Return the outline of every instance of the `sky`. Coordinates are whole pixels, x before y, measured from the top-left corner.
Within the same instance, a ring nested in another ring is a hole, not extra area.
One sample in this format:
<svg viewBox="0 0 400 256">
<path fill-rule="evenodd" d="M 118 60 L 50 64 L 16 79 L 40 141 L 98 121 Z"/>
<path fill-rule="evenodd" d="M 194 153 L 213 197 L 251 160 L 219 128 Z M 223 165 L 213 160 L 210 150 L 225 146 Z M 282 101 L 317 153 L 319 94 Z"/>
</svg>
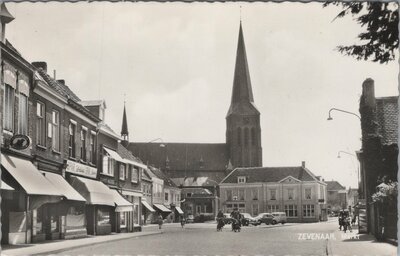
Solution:
<svg viewBox="0 0 400 256">
<path fill-rule="evenodd" d="M 337 108 L 358 113 L 362 82 L 367 78 L 374 79 L 376 97 L 398 95 L 398 60 L 385 64 L 357 60 L 339 53 L 335 49 L 338 45 L 358 43 L 357 36 L 361 31 L 360 26 L 350 16 L 333 21 L 340 8 L 334 6 L 323 8 L 321 3 L 132 3 L 8 3 L 7 7 L 16 19 L 7 26 L 6 37 L 28 61 L 47 61 L 49 75 L 56 69 L 56 79 L 66 79 L 66 84 L 83 100 L 106 99 L 106 121 L 116 132 L 120 134 L 124 99 L 126 103 L 130 141 L 145 142 L 161 137 L 164 142 L 225 143 L 226 116 L 230 103 L 240 18 L 242 23 L 255 103 L 261 113 L 263 166 L 300 166 L 304 160 L 308 169 L 327 180 L 336 180 L 347 187 L 357 187 L 358 160 L 352 154 L 361 148 L 361 134 L 360 123 L 357 117 L 332 111 L 333 121 L 327 121 L 329 108 Z M 337 158 L 339 150 L 350 154 L 343 153 Z"/>
</svg>

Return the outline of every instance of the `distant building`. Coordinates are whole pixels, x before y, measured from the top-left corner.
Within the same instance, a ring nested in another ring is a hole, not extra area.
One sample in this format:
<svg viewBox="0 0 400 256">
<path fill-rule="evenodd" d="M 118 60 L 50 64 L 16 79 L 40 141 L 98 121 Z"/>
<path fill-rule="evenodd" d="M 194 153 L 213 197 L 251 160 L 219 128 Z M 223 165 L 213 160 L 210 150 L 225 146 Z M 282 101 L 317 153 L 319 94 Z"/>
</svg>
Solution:
<svg viewBox="0 0 400 256">
<path fill-rule="evenodd" d="M 181 197 L 182 201 L 181 206 L 186 215 L 191 214 L 195 217 L 199 217 L 201 215 L 208 216 L 213 219 L 216 215 L 219 209 L 218 183 L 212 180 L 207 177 L 190 177 L 186 178 L 172 178 L 173 182 L 179 187 L 181 188 Z"/>
<path fill-rule="evenodd" d="M 221 209 L 225 212 L 230 213 L 234 208 L 238 208 L 241 213 L 249 213 L 254 216 L 264 212 L 285 212 L 289 222 L 314 222 L 327 219 L 326 200 L 326 183 L 320 180 L 305 167 L 304 161 L 301 166 L 295 167 L 265 167 L 237 168 L 230 173 L 220 184 L 220 193 Z"/>
<path fill-rule="evenodd" d="M 349 188 L 347 192 L 347 203 L 348 207 L 351 207 L 352 212 L 353 212 L 359 201 L 359 194 L 358 189 L 354 188 Z"/>
<path fill-rule="evenodd" d="M 332 212 L 337 212 L 343 209 L 347 209 L 348 204 L 347 199 L 347 192 L 346 187 L 341 185 L 338 181 L 332 181 L 324 181 L 327 185 L 327 206 L 329 211 Z"/>
</svg>

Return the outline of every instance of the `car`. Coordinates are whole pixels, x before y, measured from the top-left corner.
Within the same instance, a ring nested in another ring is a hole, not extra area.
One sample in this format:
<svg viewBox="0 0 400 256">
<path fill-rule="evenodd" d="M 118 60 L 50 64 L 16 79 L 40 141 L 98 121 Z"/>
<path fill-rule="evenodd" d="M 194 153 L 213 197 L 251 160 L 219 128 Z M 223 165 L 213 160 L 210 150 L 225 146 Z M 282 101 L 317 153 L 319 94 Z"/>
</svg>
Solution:
<svg viewBox="0 0 400 256">
<path fill-rule="evenodd" d="M 241 224 L 244 226 L 255 225 L 255 226 L 260 224 L 257 220 L 248 213 L 242 213 Z"/>
<path fill-rule="evenodd" d="M 230 224 L 234 221 L 233 220 L 229 213 L 224 213 L 224 223 L 226 224 Z"/>
<path fill-rule="evenodd" d="M 286 213 L 284 212 L 272 212 L 273 217 L 272 224 L 274 225 L 279 223 L 284 224 L 288 221 L 287 220 Z"/>
<path fill-rule="evenodd" d="M 270 213 L 260 213 L 259 215 L 254 218 L 261 224 L 262 223 L 263 223 L 267 225 L 273 224 L 272 223 L 274 216 Z"/>
<path fill-rule="evenodd" d="M 194 216 L 192 214 L 188 214 L 190 215 L 187 215 L 186 222 L 187 223 L 194 223 Z"/>
</svg>

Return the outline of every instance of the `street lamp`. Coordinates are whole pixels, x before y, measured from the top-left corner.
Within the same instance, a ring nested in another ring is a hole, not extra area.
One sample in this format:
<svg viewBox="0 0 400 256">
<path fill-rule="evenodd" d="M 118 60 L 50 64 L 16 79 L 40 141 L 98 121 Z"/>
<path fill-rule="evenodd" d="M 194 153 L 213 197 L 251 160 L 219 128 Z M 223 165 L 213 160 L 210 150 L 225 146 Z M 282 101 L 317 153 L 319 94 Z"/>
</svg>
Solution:
<svg viewBox="0 0 400 256">
<path fill-rule="evenodd" d="M 358 115 L 352 112 L 336 108 L 331 108 L 328 113 L 328 117 L 327 119 L 328 121 L 333 120 L 332 115 L 331 117 L 331 112 L 333 111 L 337 111 L 345 113 L 358 117 L 361 122 L 361 117 Z"/>
<path fill-rule="evenodd" d="M 155 139 L 154 139 L 146 143 L 152 143 L 156 141 L 161 141 L 160 147 L 163 148 L 167 146 L 165 145 L 163 140 L 161 139 L 163 138 L 157 138 Z"/>
<path fill-rule="evenodd" d="M 341 153 L 349 155 L 355 158 L 356 158 L 356 159 L 358 163 L 358 159 L 356 155 L 345 151 L 338 151 L 338 153 L 337 158 L 341 158 L 341 154 L 340 156 Z M 360 177 L 359 170 L 360 172 L 359 165 L 357 165 L 357 166 L 357 174 L 358 188 L 359 192 L 360 190 Z"/>
</svg>

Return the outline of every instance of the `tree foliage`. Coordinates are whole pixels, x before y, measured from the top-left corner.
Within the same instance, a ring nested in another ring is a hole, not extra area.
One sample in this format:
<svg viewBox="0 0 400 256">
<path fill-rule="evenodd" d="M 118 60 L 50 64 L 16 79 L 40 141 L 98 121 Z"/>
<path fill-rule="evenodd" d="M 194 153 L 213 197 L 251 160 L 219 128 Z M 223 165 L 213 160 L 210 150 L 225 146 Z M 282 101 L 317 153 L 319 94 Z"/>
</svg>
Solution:
<svg viewBox="0 0 400 256">
<path fill-rule="evenodd" d="M 362 43 L 345 46 L 341 45 L 337 47 L 337 50 L 343 54 L 355 57 L 358 60 L 370 60 L 381 63 L 386 63 L 395 59 L 395 55 L 397 51 L 399 43 L 398 32 L 399 17 L 398 12 L 398 3 L 366 2 L 326 2 L 323 7 L 330 5 L 342 6 L 343 10 L 335 17 L 335 19 L 350 15 L 365 29 L 358 37 Z"/>
</svg>

